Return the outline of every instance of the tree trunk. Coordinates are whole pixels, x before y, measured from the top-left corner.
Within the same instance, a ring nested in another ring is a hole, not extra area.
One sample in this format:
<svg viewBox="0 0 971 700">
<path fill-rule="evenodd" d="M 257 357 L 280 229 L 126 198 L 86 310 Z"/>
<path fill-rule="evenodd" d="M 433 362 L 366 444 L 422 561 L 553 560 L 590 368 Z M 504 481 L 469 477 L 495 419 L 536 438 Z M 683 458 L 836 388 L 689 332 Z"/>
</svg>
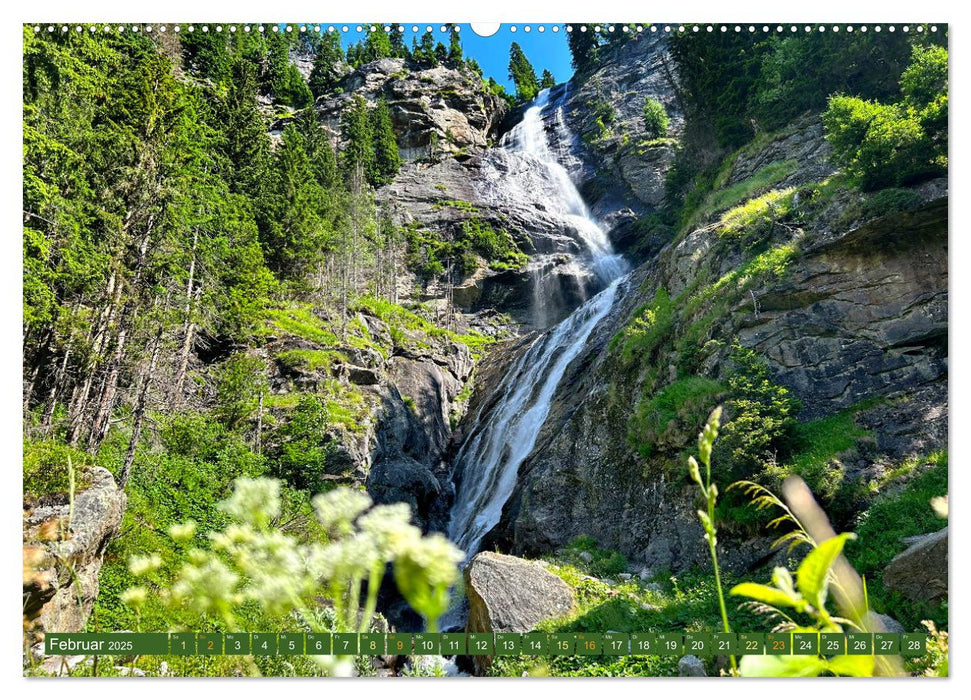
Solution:
<svg viewBox="0 0 971 700">
<path fill-rule="evenodd" d="M 111 413 L 113 409 L 127 339 L 129 332 L 129 327 L 133 325 L 134 310 L 129 308 L 123 314 L 114 352 L 108 366 L 99 403 L 93 420 L 88 440 L 88 450 L 91 455 L 96 454 L 107 433 Z"/>
<path fill-rule="evenodd" d="M 262 433 L 263 423 L 264 401 L 264 392 L 261 391 L 259 398 L 257 420 L 256 432 L 255 449 L 257 454 L 262 454 Z"/>
<path fill-rule="evenodd" d="M 150 361 L 141 381 L 133 413 L 132 433 L 119 481 L 120 488 L 124 489 L 129 479 L 139 440 L 146 411 L 147 397 L 154 380 L 154 376 L 162 343 L 163 327 L 161 323 L 154 340 Z"/>
<path fill-rule="evenodd" d="M 50 390 L 41 425 L 42 432 L 45 436 L 49 436 L 53 415 L 57 402 L 57 397 L 60 391 L 60 385 L 66 373 L 66 371 L 72 351 L 73 342 L 69 341 L 65 349 L 62 361 L 59 365 Z"/>
<path fill-rule="evenodd" d="M 195 282 L 196 254 L 199 232 L 198 227 L 195 227 L 193 235 L 192 254 L 187 281 L 184 311 L 183 342 L 179 357 L 179 364 L 174 383 L 174 393 L 173 402 L 175 407 L 181 407 L 184 395 L 184 384 L 195 327 L 192 317 L 194 301 L 198 301 L 201 290 L 201 285 L 194 293 L 193 288 Z"/>
<path fill-rule="evenodd" d="M 113 410 L 127 339 L 133 327 L 137 314 L 134 300 L 130 300 L 122 312 L 115 348 L 110 363 L 88 441 L 88 451 L 94 456 L 107 434 L 110 416 Z M 133 272 L 131 287 L 133 296 L 138 293 L 140 279 L 145 265 L 148 247 L 154 226 L 155 216 L 151 215 L 146 223 L 146 227 L 139 244 L 138 253 Z"/>
</svg>

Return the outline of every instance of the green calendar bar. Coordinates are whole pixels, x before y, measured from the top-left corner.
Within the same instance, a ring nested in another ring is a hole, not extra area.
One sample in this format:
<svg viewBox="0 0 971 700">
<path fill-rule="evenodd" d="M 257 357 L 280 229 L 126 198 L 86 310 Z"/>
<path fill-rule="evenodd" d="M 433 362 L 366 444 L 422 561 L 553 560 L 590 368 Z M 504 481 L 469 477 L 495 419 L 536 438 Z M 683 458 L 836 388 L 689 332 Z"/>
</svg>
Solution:
<svg viewBox="0 0 971 700">
<path fill-rule="evenodd" d="M 684 638 L 682 634 L 678 633 L 662 633 L 657 635 L 659 653 L 662 655 L 676 655 L 681 656 L 684 652 Z"/>
<path fill-rule="evenodd" d="M 475 655 L 494 656 L 494 638 L 492 633 L 469 633 L 467 646 L 469 655 Z"/>
<path fill-rule="evenodd" d="M 443 633 L 441 636 L 441 655 L 465 655 L 467 652 L 467 636 L 463 633 Z"/>
<path fill-rule="evenodd" d="M 169 637 L 170 652 L 175 655 L 193 655 L 197 653 L 196 636 L 194 633 L 172 633 Z"/>
<path fill-rule="evenodd" d="M 899 655 L 918 658 L 926 653 L 928 636 L 922 633 L 907 634 L 858 632 L 820 633 L 813 632 L 753 633 L 664 632 L 606 633 L 407 633 L 201 633 L 180 632 L 167 634 L 161 633 L 48 634 L 45 639 L 45 653 L 49 655 L 74 654 L 130 656 L 145 655 L 356 655 L 369 656 L 388 655 L 555 656 L 622 656 L 626 655 L 675 656 L 690 654 L 704 658 L 720 655 L 820 655 L 828 657 L 842 655 Z"/>
<path fill-rule="evenodd" d="M 874 650 L 873 643 L 873 633 L 849 633 L 847 636 L 847 653 L 851 655 L 872 655 Z"/>
<path fill-rule="evenodd" d="M 819 634 L 820 653 L 825 656 L 838 655 L 842 655 L 846 654 L 846 636 L 842 633 L 823 633 Z"/>
<path fill-rule="evenodd" d="M 332 648 L 332 635 L 329 633 L 312 633 L 306 635 L 305 646 L 307 655 L 330 655 Z"/>
<path fill-rule="evenodd" d="M 441 639 L 441 634 L 437 633 L 421 633 L 413 635 L 413 651 L 415 654 L 428 655 L 436 655 L 440 653 Z"/>
<path fill-rule="evenodd" d="M 918 657 L 926 654 L 927 640 L 927 635 L 919 633 L 909 633 L 901 635 L 901 654 L 906 657 Z"/>
<path fill-rule="evenodd" d="M 285 655 L 301 655 L 305 654 L 305 635 L 301 633 L 281 633 L 278 638 L 278 645 L 279 653 Z"/>
<path fill-rule="evenodd" d="M 412 635 L 401 633 L 392 633 L 387 635 L 387 642 L 386 646 L 388 654 L 395 655 L 411 655 L 413 648 L 413 640 Z"/>
<path fill-rule="evenodd" d="M 792 633 L 771 633 L 766 635 L 765 642 L 765 646 L 766 654 L 771 655 L 790 655 L 792 651 Z"/>
<path fill-rule="evenodd" d="M 889 633 L 874 633 L 874 654 L 879 655 L 895 655 L 900 654 L 900 650 L 901 642 L 899 634 Z"/>
<path fill-rule="evenodd" d="M 78 654 L 99 655 L 164 655 L 169 653 L 169 643 L 170 635 L 163 633 L 103 633 L 99 634 L 79 633 L 48 633 L 45 637 L 45 655 L 74 655 Z"/>
<path fill-rule="evenodd" d="M 631 633 L 631 654 L 638 655 L 656 655 L 660 653 L 658 648 L 659 644 L 658 639 L 658 635 L 654 633 Z"/>
<path fill-rule="evenodd" d="M 251 648 L 254 655 L 262 656 L 275 655 L 278 653 L 277 640 L 277 633 L 255 633 L 251 635 Z"/>
<path fill-rule="evenodd" d="M 523 635 L 522 648 L 524 654 L 533 655 L 548 655 L 552 654 L 552 647 L 549 634 L 543 633 L 529 633 Z"/>
<path fill-rule="evenodd" d="M 740 633 L 738 636 L 737 647 L 739 655 L 763 655 L 765 650 L 765 635 L 761 633 Z"/>
<path fill-rule="evenodd" d="M 738 654 L 738 639 L 737 634 L 720 632 L 712 635 L 714 649 L 716 654 L 725 656 Z"/>
<path fill-rule="evenodd" d="M 386 649 L 387 635 L 378 633 L 365 633 L 360 635 L 359 640 L 359 655 L 370 656 L 386 655 Z"/>
<path fill-rule="evenodd" d="M 603 635 L 591 633 L 577 633 L 576 652 L 577 655 L 586 656 L 598 656 L 602 654 L 603 642 Z"/>
<path fill-rule="evenodd" d="M 357 655 L 359 651 L 359 636 L 355 633 L 335 633 L 332 638 L 333 640 L 333 654 L 338 655 Z"/>
<path fill-rule="evenodd" d="M 574 655 L 576 644 L 576 638 L 574 634 L 570 633 L 555 633 L 550 635 L 550 642 L 553 655 Z"/>
<path fill-rule="evenodd" d="M 495 654 L 498 656 L 513 656 L 522 654 L 522 644 L 521 635 L 517 633 L 495 633 Z"/>
</svg>

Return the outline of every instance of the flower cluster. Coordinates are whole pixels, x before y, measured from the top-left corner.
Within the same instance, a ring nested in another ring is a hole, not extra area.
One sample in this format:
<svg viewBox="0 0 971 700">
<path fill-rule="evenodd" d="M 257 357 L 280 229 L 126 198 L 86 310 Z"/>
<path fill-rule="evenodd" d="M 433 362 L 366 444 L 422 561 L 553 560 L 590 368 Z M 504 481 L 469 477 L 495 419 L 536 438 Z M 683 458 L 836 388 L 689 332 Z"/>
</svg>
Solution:
<svg viewBox="0 0 971 700">
<path fill-rule="evenodd" d="M 219 506 L 234 522 L 221 531 L 209 533 L 209 549 L 191 549 L 170 590 L 162 592 L 169 602 L 222 620 L 228 629 L 234 629 L 234 609 L 254 601 L 271 615 L 295 614 L 311 628 L 327 626 L 319 631 L 366 631 L 371 628 L 377 604 L 377 594 L 389 564 L 393 567 L 395 580 L 404 598 L 426 621 L 429 630 L 436 631 L 438 618 L 448 609 L 449 591 L 458 579 L 463 553 L 439 533 L 427 536 L 411 523 L 408 504 L 375 505 L 366 493 L 348 488 L 339 488 L 313 498 L 314 511 L 326 535 L 326 541 L 301 542 L 273 525 L 281 513 L 280 482 L 272 479 L 237 479 L 233 494 Z M 131 558 L 130 571 L 142 577 L 158 569 L 162 562 L 158 555 Z M 187 541 L 195 537 L 195 522 L 170 527 L 172 539 Z M 124 600 L 136 609 L 144 603 L 148 590 L 138 586 L 124 593 Z M 323 616 L 318 612 L 324 600 L 334 614 Z"/>
</svg>

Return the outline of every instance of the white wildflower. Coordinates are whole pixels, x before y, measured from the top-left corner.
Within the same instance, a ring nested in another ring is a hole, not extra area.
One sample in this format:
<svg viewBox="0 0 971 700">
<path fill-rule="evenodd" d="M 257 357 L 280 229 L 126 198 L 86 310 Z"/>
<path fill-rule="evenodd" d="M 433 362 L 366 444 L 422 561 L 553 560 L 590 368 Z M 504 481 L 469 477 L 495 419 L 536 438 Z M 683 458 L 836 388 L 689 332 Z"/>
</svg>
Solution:
<svg viewBox="0 0 971 700">
<path fill-rule="evenodd" d="M 274 479 L 257 478 L 259 479 L 240 478 L 235 481 L 235 486 L 232 496 L 220 504 L 220 509 L 231 517 L 241 522 L 246 523 L 258 528 L 264 528 L 273 519 L 279 515 L 281 507 L 280 496 L 281 481 Z"/>
<path fill-rule="evenodd" d="M 214 557 L 208 557 L 205 561 L 195 564 L 187 564 L 182 568 L 179 578 L 171 588 L 174 599 L 187 601 L 190 607 L 200 613 L 228 616 L 231 606 L 240 599 L 236 592 L 236 585 L 239 579 L 223 562 Z"/>
<path fill-rule="evenodd" d="M 139 610 L 146 601 L 148 596 L 148 592 L 146 588 L 140 586 L 130 588 L 124 591 L 121 595 L 122 602 L 135 610 Z"/>
<path fill-rule="evenodd" d="M 159 554 L 155 553 L 145 556 L 134 555 L 129 558 L 129 569 L 132 574 L 136 576 L 142 576 L 155 571 L 161 568 L 162 560 Z"/>
<path fill-rule="evenodd" d="M 239 549 L 241 545 L 246 545 L 252 543 L 258 534 L 248 525 L 242 525 L 230 524 L 224 531 L 209 533 L 209 537 L 212 543 L 214 549 L 225 551 L 231 553 L 235 552 Z"/>
<path fill-rule="evenodd" d="M 353 530 L 352 524 L 354 520 L 371 506 L 372 502 L 369 496 L 365 493 L 346 488 L 337 488 L 325 494 L 320 494 L 314 497 L 312 502 L 319 520 L 324 529 L 336 534 L 350 534 Z"/>
<path fill-rule="evenodd" d="M 450 587 L 457 581 L 459 573 L 458 565 L 464 558 L 464 553 L 443 536 L 437 533 L 413 540 L 394 562 L 394 577 L 399 590 L 411 607 L 424 617 L 430 631 L 437 631 L 437 619 L 448 610 Z"/>
<path fill-rule="evenodd" d="M 337 575 L 348 579 L 361 578 L 366 578 L 379 556 L 374 539 L 368 535 L 359 533 L 340 541 L 338 551 L 339 557 L 336 566 Z"/>
<path fill-rule="evenodd" d="M 276 572 L 254 577 L 251 583 L 245 590 L 245 596 L 260 603 L 271 615 L 284 615 L 301 606 L 302 596 L 306 591 L 307 585 L 298 577 L 293 577 L 284 572 Z"/>
<path fill-rule="evenodd" d="M 194 521 L 190 520 L 184 523 L 171 525 L 167 532 L 173 540 L 185 542 L 191 540 L 194 536 L 197 528 L 197 524 Z"/>
<path fill-rule="evenodd" d="M 371 537 L 376 548 L 378 556 L 385 562 L 391 561 L 409 546 L 411 541 L 421 537 L 421 531 L 416 527 L 410 524 L 410 508 L 405 502 L 391 505 L 377 505 L 358 519 L 358 525 L 361 531 Z"/>
</svg>

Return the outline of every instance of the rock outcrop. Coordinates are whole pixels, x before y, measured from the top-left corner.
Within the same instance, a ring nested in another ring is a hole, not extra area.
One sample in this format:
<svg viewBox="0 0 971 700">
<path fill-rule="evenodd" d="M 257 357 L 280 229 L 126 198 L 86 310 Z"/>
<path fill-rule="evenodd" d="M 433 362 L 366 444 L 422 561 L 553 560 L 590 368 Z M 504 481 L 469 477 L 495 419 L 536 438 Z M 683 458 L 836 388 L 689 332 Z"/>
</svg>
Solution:
<svg viewBox="0 0 971 700">
<path fill-rule="evenodd" d="M 506 108 L 504 100 L 483 88 L 482 79 L 465 67 L 438 66 L 419 70 L 400 58 L 385 58 L 363 65 L 344 76 L 338 84 L 337 94 L 323 96 L 315 103 L 320 119 L 335 135 L 340 133 L 340 117 L 355 95 L 363 96 L 372 107 L 380 100 L 386 100 L 391 111 L 401 156 L 409 161 L 425 158 L 435 159 L 445 156 L 466 157 L 486 147 L 494 135 Z"/>
<path fill-rule="evenodd" d="M 677 92 L 678 88 L 673 61 L 668 53 L 666 37 L 656 34 L 638 36 L 616 49 L 616 55 L 601 61 L 592 73 L 573 79 L 567 89 L 567 123 L 580 138 L 580 148 L 570 170 L 595 213 L 602 218 L 617 208 L 620 201 L 641 211 L 657 209 L 663 203 L 665 174 L 674 162 L 676 140 L 683 128 L 684 120 Z M 643 122 L 644 100 L 650 96 L 663 104 L 670 119 L 669 133 L 660 139 L 648 138 Z"/>
<path fill-rule="evenodd" d="M 935 533 L 929 534 L 921 538 L 892 560 L 884 572 L 884 583 L 888 589 L 896 591 L 913 601 L 927 601 L 936 602 L 946 599 L 948 594 L 948 527 Z"/>
<path fill-rule="evenodd" d="M 563 198 L 558 194 L 559 182 L 531 156 L 502 149 L 491 149 L 462 162 L 450 158 L 436 163 L 417 162 L 405 165 L 394 181 L 377 192 L 377 200 L 400 225 L 415 226 L 435 232 L 444 239 L 462 240 L 465 225 L 486 226 L 497 232 L 509 234 L 519 250 L 529 256 L 529 261 L 519 269 L 493 269 L 483 266 L 456 284 L 453 302 L 466 313 L 497 311 L 510 314 L 518 323 L 528 327 L 545 327 L 560 320 L 599 287 L 593 275 L 578 275 L 577 257 L 588 253 L 583 243 L 582 218 L 553 206 Z M 533 315 L 538 280 L 544 280 L 542 292 L 551 313 L 538 321 Z M 444 289 L 428 288 L 428 298 L 439 298 L 446 294 Z"/>
<path fill-rule="evenodd" d="M 707 676 L 703 662 L 697 657 L 693 655 L 687 655 L 678 660 L 678 675 L 681 677 L 703 677 Z"/>
<path fill-rule="evenodd" d="M 452 432 L 454 417 L 462 411 L 464 400 L 459 397 L 473 373 L 474 360 L 468 347 L 446 337 L 404 328 L 394 328 L 395 339 L 388 323 L 361 311 L 354 318 L 359 327 L 366 328 L 373 347 L 358 347 L 349 344 L 335 348 L 281 332 L 280 337 L 271 340 L 261 352 L 271 369 L 270 389 L 275 399 L 294 392 L 328 395 L 329 388 L 336 380 L 360 395 L 362 417 L 349 425 L 336 422 L 320 437 L 321 445 L 330 447 L 324 478 L 333 481 L 365 484 L 376 503 L 409 502 L 417 524 L 427 529 L 435 518 L 443 518 L 449 491 L 443 461 Z M 301 353 L 323 353 L 338 358 L 319 366 L 289 359 Z M 265 447 L 271 453 L 277 446 L 270 444 Z M 287 409 L 273 409 L 282 415 Z"/>
<path fill-rule="evenodd" d="M 32 639 L 38 639 L 43 632 L 77 632 L 83 629 L 97 597 L 99 588 L 98 577 L 106 548 L 119 532 L 127 501 L 124 492 L 117 487 L 111 473 L 101 467 L 91 467 L 83 473 L 84 488 L 75 495 L 73 507 L 64 499 L 25 510 L 23 523 L 24 561 L 23 610 L 25 625 L 30 627 Z"/>
<path fill-rule="evenodd" d="M 546 570 L 540 563 L 491 552 L 480 552 L 471 561 L 464 571 L 465 591 L 469 607 L 466 632 L 529 632 L 544 620 L 566 616 L 573 610 L 575 603 L 573 591 L 563 580 Z M 492 658 L 487 656 L 475 656 L 472 661 L 480 674 L 490 667 Z"/>
</svg>

